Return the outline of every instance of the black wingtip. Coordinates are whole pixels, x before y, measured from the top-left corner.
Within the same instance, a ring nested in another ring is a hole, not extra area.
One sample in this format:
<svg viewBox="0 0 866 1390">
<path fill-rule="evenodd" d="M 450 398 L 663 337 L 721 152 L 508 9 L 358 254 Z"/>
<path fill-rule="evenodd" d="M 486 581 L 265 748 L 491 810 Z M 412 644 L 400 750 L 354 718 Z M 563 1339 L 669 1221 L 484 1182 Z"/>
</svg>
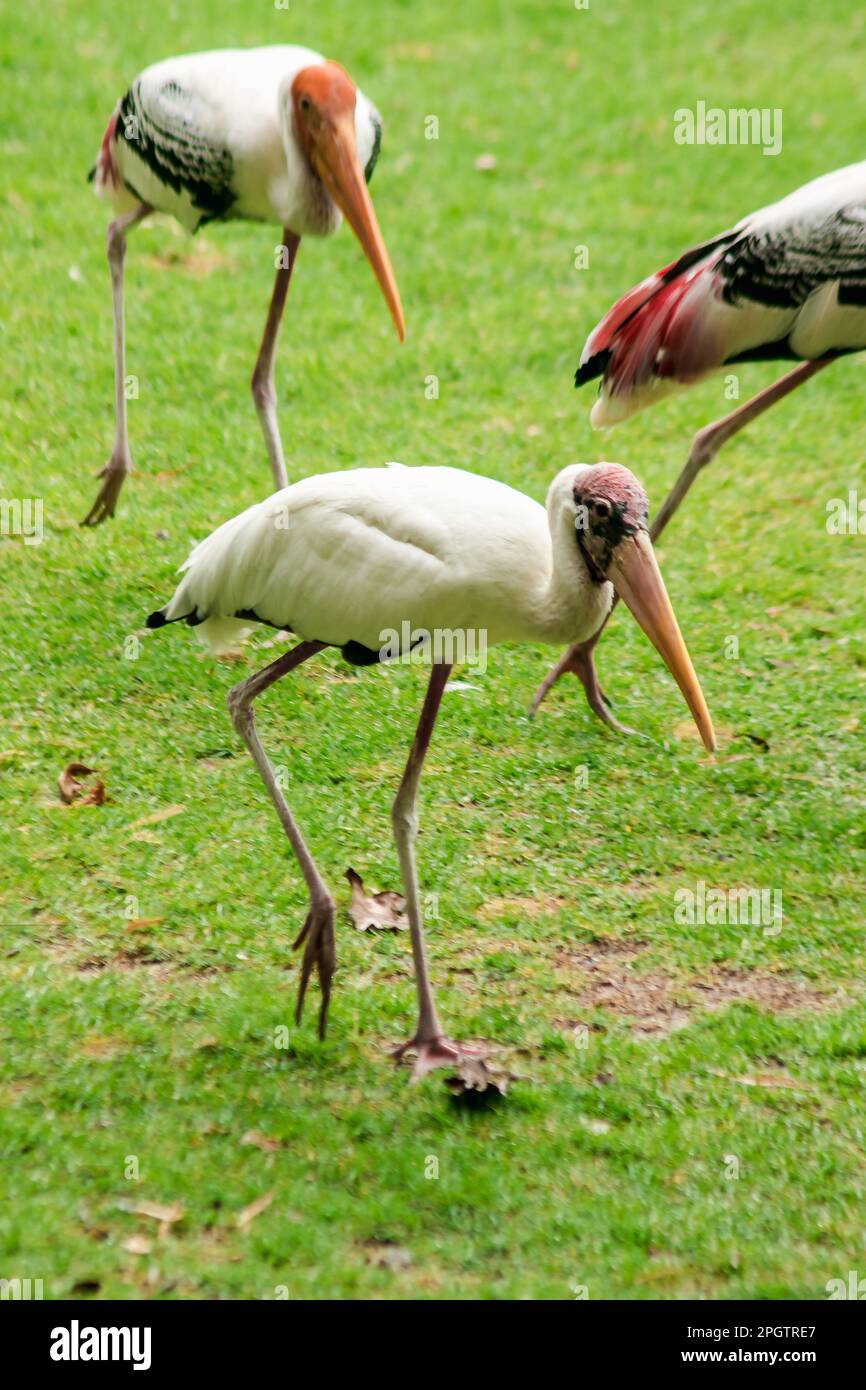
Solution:
<svg viewBox="0 0 866 1390">
<path fill-rule="evenodd" d="M 597 377 L 602 376 L 608 364 L 611 354 L 608 349 L 595 354 L 586 361 L 580 364 L 575 374 L 574 385 L 578 388 Z"/>
<path fill-rule="evenodd" d="M 149 629 L 158 629 L 168 624 L 165 615 L 164 610 L 157 610 L 149 615 L 146 621 L 146 627 Z"/>
</svg>

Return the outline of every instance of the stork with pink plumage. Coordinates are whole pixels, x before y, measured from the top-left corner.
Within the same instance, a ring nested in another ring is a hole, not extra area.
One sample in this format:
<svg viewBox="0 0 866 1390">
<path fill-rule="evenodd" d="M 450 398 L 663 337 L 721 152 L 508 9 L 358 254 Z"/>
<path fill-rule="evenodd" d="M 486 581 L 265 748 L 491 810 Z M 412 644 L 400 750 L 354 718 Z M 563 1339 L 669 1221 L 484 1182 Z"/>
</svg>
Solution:
<svg viewBox="0 0 866 1390">
<path fill-rule="evenodd" d="M 346 217 L 378 281 L 400 340 L 405 336 L 404 316 L 395 277 L 367 187 L 379 154 L 382 126 L 378 112 L 341 66 L 306 48 L 280 45 L 253 49 L 223 50 L 174 57 L 147 68 L 133 82 L 110 118 L 93 174 L 96 192 L 111 203 L 116 215 L 107 232 L 114 318 L 115 438 L 100 490 L 83 524 L 95 525 L 114 515 L 120 491 L 131 469 L 125 390 L 124 267 L 127 232 L 154 211 L 170 214 L 191 234 L 206 224 L 235 219 L 277 223 L 283 230 L 274 284 L 251 388 L 277 490 L 288 481 L 277 415 L 274 369 L 277 338 L 301 237 L 332 235 Z"/>
<path fill-rule="evenodd" d="M 615 425 L 682 386 L 690 386 L 722 368 L 757 360 L 796 361 L 787 374 L 721 419 L 697 431 L 685 465 L 649 529 L 653 541 L 659 537 L 697 477 L 727 441 L 757 417 L 844 354 L 866 349 L 866 161 L 819 177 L 778 202 L 744 218 L 734 228 L 682 254 L 676 261 L 641 282 L 610 309 L 586 340 L 575 379 L 577 387 L 600 377 L 599 393 L 590 417 L 597 429 Z M 593 653 L 605 624 L 587 641 L 570 647 L 537 690 L 532 707 L 535 711 L 553 684 L 567 671 L 578 676 L 596 716 L 618 731 L 625 731 L 613 713 L 597 678 Z"/>
</svg>

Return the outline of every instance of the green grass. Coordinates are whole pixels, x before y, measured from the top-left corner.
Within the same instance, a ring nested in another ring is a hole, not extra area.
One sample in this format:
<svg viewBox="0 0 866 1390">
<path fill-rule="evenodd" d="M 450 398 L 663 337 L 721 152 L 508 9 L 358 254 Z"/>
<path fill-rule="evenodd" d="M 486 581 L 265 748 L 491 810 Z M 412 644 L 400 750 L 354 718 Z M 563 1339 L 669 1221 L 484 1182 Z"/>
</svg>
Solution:
<svg viewBox="0 0 866 1390">
<path fill-rule="evenodd" d="M 231 225 L 185 242 L 166 221 L 132 234 L 128 264 L 128 370 L 141 379 L 130 413 L 135 472 L 113 524 L 80 530 L 111 442 L 111 324 L 102 209 L 83 183 L 113 103 L 129 76 L 165 53 L 236 43 L 305 41 L 341 58 L 382 108 L 387 130 L 373 192 L 402 291 L 410 337 L 402 350 L 353 237 L 301 247 L 277 374 L 290 476 L 393 459 L 471 467 L 542 496 L 563 463 L 613 456 L 637 470 L 657 504 L 680 467 L 695 427 L 728 409 L 720 378 L 641 416 L 610 438 L 594 435 L 570 381 L 584 335 L 617 294 L 688 245 L 823 171 L 862 157 L 862 16 L 841 0 L 773 7 L 595 0 L 587 12 L 540 0 L 468 6 L 455 0 L 270 7 L 58 4 L 2 17 L 2 495 L 45 498 L 45 543 L 0 542 L 4 735 L 0 746 L 2 985 L 0 1276 L 43 1277 L 46 1296 L 290 1297 L 574 1297 L 823 1297 L 826 1281 L 862 1266 L 864 1105 L 864 538 L 827 536 L 825 502 L 865 483 L 862 358 L 843 361 L 744 433 L 704 477 L 660 547 L 660 559 L 722 739 L 715 763 L 702 758 L 673 685 L 629 616 L 620 610 L 603 644 L 599 668 L 622 716 L 647 737 L 620 742 L 594 722 L 574 681 L 560 685 L 533 724 L 524 709 L 555 652 L 501 649 L 472 691 L 447 695 L 422 791 L 421 875 L 425 894 L 439 895 L 428 938 L 444 1016 L 456 1036 L 498 1039 L 525 1078 L 495 1110 L 455 1109 L 436 1075 L 414 1088 L 385 1056 L 414 1024 L 407 939 L 358 935 L 342 916 L 330 1038 L 320 1046 L 311 1015 L 280 1050 L 274 1030 L 290 1023 L 298 967 L 288 948 L 305 910 L 301 883 L 252 765 L 226 719 L 226 689 L 272 656 L 256 637 L 237 666 L 213 665 L 184 632 L 143 633 L 144 616 L 168 596 L 189 542 L 267 491 L 270 475 L 247 387 L 270 285 L 277 228 Z M 377 887 L 398 885 L 388 812 L 423 689 L 419 671 L 352 673 L 330 652 L 263 699 L 259 726 L 321 865 L 344 901 L 349 863 Z M 784 150 L 678 147 L 672 137 L 673 111 L 697 102 L 783 108 Z M 674 893 L 699 881 L 782 890 L 783 931 L 676 923 Z M 688 1009 L 685 1027 L 666 1036 L 588 993 L 587 945 L 645 942 L 633 961 L 610 953 L 611 968 Z M 74 759 L 98 769 L 111 799 L 102 807 L 61 806 L 56 777 Z M 698 985 L 736 970 L 755 996 L 706 1012 Z M 806 1010 L 777 1010 L 759 995 L 767 978 L 808 989 Z M 167 1232 L 128 1208 L 142 1202 L 181 1203 L 185 1215 Z M 770 364 L 742 369 L 743 398 L 778 374 Z M 269 1191 L 273 1203 L 243 1231 L 237 1213 Z M 403 1267 L 375 1263 L 389 1241 L 412 1255 Z M 267 1151 L 241 1141 L 250 1129 L 279 1142 Z M 151 1237 L 149 1255 L 124 1248 L 136 1232 Z M 575 245 L 589 247 L 590 269 L 573 269 Z M 590 1025 L 588 1047 L 574 1046 L 574 1023 Z M 429 114 L 440 118 L 439 141 L 423 138 Z"/>
</svg>

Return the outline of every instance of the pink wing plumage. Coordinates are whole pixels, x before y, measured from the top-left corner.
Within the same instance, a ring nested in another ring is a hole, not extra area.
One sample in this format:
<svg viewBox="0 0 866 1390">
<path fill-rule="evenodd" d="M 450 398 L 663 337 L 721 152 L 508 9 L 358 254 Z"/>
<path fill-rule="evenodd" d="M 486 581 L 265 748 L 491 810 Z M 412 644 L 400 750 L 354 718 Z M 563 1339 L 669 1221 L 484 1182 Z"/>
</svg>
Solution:
<svg viewBox="0 0 866 1390">
<path fill-rule="evenodd" d="M 812 358 L 866 347 L 866 163 L 824 176 L 772 206 L 746 218 L 733 229 L 690 250 L 668 266 L 641 282 L 613 306 L 588 337 L 575 380 L 577 385 L 601 376 L 600 392 L 590 417 L 597 428 L 615 424 L 680 386 L 690 384 L 730 363 L 759 358 L 790 359 Z"/>
</svg>

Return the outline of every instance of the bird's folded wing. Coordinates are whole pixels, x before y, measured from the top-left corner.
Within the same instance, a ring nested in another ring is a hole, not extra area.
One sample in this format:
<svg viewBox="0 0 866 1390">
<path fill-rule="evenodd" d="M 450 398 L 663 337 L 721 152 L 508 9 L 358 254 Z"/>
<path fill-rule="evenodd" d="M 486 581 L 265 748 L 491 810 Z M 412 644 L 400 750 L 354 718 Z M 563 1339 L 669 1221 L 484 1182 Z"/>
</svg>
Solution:
<svg viewBox="0 0 866 1390">
<path fill-rule="evenodd" d="M 756 228 L 742 236 L 719 258 L 716 268 L 723 285 L 723 298 L 735 305 L 745 299 L 777 308 L 798 308 L 823 284 L 838 282 L 838 303 L 866 305 L 866 202 L 843 207 L 828 214 L 822 209 L 788 224 Z"/>
<path fill-rule="evenodd" d="M 288 545 L 264 584 L 256 609 L 270 620 L 291 621 L 295 632 L 339 645 L 351 640 L 376 649 L 383 641 L 382 632 L 408 624 L 424 624 L 436 595 L 448 578 L 444 540 L 419 518 L 413 522 L 390 509 L 359 505 L 357 499 L 352 507 L 322 504 L 301 508 L 290 517 Z"/>
<path fill-rule="evenodd" d="M 145 73 L 134 82 L 121 101 L 115 133 L 121 152 L 122 169 L 125 180 L 142 199 L 160 206 L 159 190 L 167 188 L 188 200 L 196 215 L 195 225 L 225 216 L 234 201 L 232 155 L 220 133 L 220 122 L 204 96 L 172 77 Z"/>
</svg>

